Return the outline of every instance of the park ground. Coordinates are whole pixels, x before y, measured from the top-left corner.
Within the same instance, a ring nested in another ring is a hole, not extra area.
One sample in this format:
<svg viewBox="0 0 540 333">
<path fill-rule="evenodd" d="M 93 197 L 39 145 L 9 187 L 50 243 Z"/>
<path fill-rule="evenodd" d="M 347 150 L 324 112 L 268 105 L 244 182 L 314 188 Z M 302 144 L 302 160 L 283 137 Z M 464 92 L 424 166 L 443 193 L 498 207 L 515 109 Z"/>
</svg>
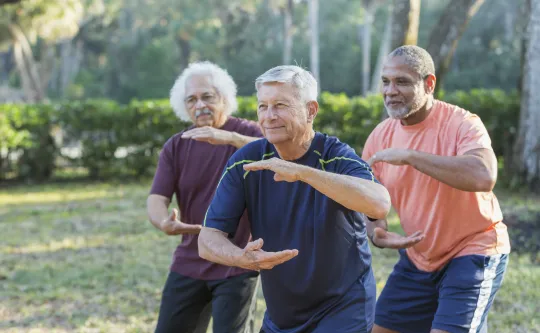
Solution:
<svg viewBox="0 0 540 333">
<path fill-rule="evenodd" d="M 173 250 L 179 241 L 179 237 L 168 237 L 154 229 L 146 219 L 145 202 L 149 187 L 149 181 L 123 183 L 94 183 L 76 182 L 35 185 L 0 186 L 0 332 L 152 332 L 155 325 L 162 286 L 165 281 Z M 509 212 L 510 230 L 513 236 L 515 251 L 512 255 L 504 283 L 492 308 L 489 318 L 489 330 L 493 333 L 540 333 L 540 263 L 536 255 L 540 241 L 538 237 L 540 198 L 530 195 L 509 194 L 503 191 L 496 191 L 505 212 Z M 379 293 L 397 258 L 397 251 L 373 249 L 373 263 Z M 260 325 L 265 306 L 262 294 L 259 290 L 257 321 Z M 399 223 L 393 214 L 390 227 L 395 231 L 400 231 Z M 533 221 L 522 224 L 520 215 Z"/>
</svg>

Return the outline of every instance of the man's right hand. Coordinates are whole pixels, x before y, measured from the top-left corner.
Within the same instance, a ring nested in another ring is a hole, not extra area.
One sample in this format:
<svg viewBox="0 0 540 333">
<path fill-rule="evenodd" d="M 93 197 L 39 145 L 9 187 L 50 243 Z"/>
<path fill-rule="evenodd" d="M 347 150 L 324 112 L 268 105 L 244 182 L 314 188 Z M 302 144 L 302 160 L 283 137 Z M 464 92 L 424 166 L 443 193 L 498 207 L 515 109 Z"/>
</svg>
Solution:
<svg viewBox="0 0 540 333">
<path fill-rule="evenodd" d="M 298 250 L 295 249 L 291 250 L 285 250 L 277 252 L 267 252 L 261 249 L 264 243 L 262 239 L 259 239 L 252 242 L 249 242 L 243 250 L 243 254 L 237 266 L 247 269 L 259 271 L 265 269 L 271 269 L 275 266 L 292 259 L 298 255 Z"/>
<path fill-rule="evenodd" d="M 191 234 L 199 234 L 202 227 L 201 225 L 197 225 L 187 224 L 182 222 L 178 220 L 178 209 L 173 209 L 172 213 L 167 219 L 162 221 L 160 225 L 161 230 L 168 235 Z"/>
<path fill-rule="evenodd" d="M 373 244 L 381 248 L 401 249 L 408 248 L 413 246 L 424 239 L 424 234 L 420 231 L 418 231 L 409 236 L 403 236 L 393 232 L 390 232 L 384 229 L 376 226 L 373 232 L 372 239 Z"/>
</svg>

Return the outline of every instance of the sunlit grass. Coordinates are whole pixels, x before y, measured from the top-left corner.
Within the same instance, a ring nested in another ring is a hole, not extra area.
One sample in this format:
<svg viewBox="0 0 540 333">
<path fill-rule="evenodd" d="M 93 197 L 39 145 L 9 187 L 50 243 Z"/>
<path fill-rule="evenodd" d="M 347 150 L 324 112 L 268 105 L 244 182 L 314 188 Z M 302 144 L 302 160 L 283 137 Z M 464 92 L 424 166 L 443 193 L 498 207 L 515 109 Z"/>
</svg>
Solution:
<svg viewBox="0 0 540 333">
<path fill-rule="evenodd" d="M 167 237 L 153 228 L 147 220 L 144 207 L 149 184 L 145 182 L 141 184 L 131 183 L 61 184 L 12 187 L 0 190 L 0 332 L 152 332 L 155 326 L 161 293 L 166 277 L 173 251 L 179 241 L 180 237 Z M 540 267 L 531 263 L 526 256 L 512 256 L 506 278 L 489 317 L 490 333 L 529 333 L 540 332 L 540 323 L 538 319 L 540 292 Z M 396 251 L 373 249 L 373 263 L 379 294 L 398 257 Z M 514 205 L 539 205 L 536 199 L 509 196 L 504 202 Z M 261 324 L 265 304 L 259 289 L 257 324 Z M 396 215 L 390 217 L 390 229 L 397 232 L 401 230 Z"/>
</svg>

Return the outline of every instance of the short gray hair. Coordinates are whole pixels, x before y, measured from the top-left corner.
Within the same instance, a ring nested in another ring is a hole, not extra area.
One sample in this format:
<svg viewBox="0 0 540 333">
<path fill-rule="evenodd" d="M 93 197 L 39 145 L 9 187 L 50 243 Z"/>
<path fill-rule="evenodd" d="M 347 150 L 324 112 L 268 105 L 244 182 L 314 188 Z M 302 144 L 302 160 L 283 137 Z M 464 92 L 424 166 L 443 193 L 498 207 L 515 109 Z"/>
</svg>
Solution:
<svg viewBox="0 0 540 333">
<path fill-rule="evenodd" d="M 282 65 L 270 69 L 256 79 L 255 86 L 258 91 L 262 84 L 272 82 L 289 83 L 298 90 L 299 96 L 304 102 L 315 101 L 317 100 L 318 90 L 317 82 L 310 72 L 298 66 L 290 65 Z"/>
<path fill-rule="evenodd" d="M 209 77 L 213 86 L 221 97 L 225 98 L 226 108 L 224 112 L 229 115 L 237 111 L 238 107 L 238 103 L 236 97 L 237 91 L 237 87 L 232 77 L 223 69 L 215 64 L 208 61 L 191 63 L 181 74 L 176 80 L 170 92 L 170 103 L 175 113 L 181 120 L 190 121 L 191 119 L 185 107 L 185 103 L 186 83 L 189 78 L 193 76 L 198 75 Z"/>
<path fill-rule="evenodd" d="M 404 57 L 406 63 L 414 70 L 419 74 L 422 79 L 426 78 L 430 74 L 435 75 L 435 67 L 433 59 L 429 53 L 424 49 L 415 45 L 404 45 L 397 48 L 389 54 L 389 58 L 397 57 L 399 56 Z"/>
</svg>

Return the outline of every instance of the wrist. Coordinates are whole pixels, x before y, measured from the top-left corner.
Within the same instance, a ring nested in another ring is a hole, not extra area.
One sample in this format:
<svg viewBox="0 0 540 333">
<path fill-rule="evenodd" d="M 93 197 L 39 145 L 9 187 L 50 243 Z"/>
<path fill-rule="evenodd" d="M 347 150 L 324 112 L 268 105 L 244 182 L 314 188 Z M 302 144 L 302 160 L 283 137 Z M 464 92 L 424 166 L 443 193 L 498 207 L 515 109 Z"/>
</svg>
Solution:
<svg viewBox="0 0 540 333">
<path fill-rule="evenodd" d="M 410 149 L 408 149 L 407 152 L 405 160 L 405 164 L 408 165 L 415 167 L 414 166 L 414 162 L 416 158 L 417 154 L 417 151 Z"/>
<path fill-rule="evenodd" d="M 296 164 L 297 168 L 297 179 L 300 181 L 308 183 L 308 180 L 312 178 L 314 173 L 314 172 L 319 171 L 315 169 L 310 167 L 298 164 Z"/>
<path fill-rule="evenodd" d="M 239 148 L 243 146 L 242 138 L 238 133 L 234 132 L 229 132 L 230 134 L 229 144 L 237 148 Z"/>
</svg>

